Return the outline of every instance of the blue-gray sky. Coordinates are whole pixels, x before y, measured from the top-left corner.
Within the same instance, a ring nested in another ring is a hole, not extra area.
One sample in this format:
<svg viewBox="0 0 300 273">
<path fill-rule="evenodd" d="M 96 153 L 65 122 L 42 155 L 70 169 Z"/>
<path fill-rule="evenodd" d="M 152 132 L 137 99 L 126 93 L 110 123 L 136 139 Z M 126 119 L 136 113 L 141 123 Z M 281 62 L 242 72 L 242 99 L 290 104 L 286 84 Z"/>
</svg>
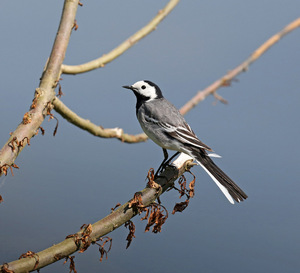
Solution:
<svg viewBox="0 0 300 273">
<path fill-rule="evenodd" d="M 200 139 L 223 157 L 216 162 L 250 196 L 245 202 L 232 206 L 205 173 L 198 166 L 192 170 L 196 175 L 196 194 L 186 211 L 170 216 L 160 234 L 143 233 L 145 223 L 141 223 L 138 217 L 133 220 L 137 227 L 136 236 L 129 249 L 125 250 L 127 231 L 123 226 L 110 234 L 113 239 L 113 246 L 107 260 L 100 263 L 97 248 L 92 247 L 82 254 L 76 254 L 75 262 L 78 272 L 197 272 L 297 272 L 299 268 L 300 241 L 299 236 L 300 183 L 299 152 L 299 114 L 300 92 L 299 62 L 300 30 L 295 30 L 269 50 L 230 86 L 218 92 L 229 101 L 229 105 L 215 104 L 211 96 L 185 116 Z M 152 80 L 160 86 L 166 98 L 179 108 L 196 93 L 238 65 L 267 39 L 299 16 L 300 4 L 298 0 L 182 1 L 154 32 L 104 68 L 76 76 L 63 76 L 62 86 L 65 96 L 61 99 L 81 116 L 105 127 L 120 127 L 129 133 L 141 133 L 140 128 L 135 116 L 135 97 L 120 87 L 142 79 Z M 76 232 L 82 224 L 95 222 L 106 215 L 117 202 L 124 203 L 145 186 L 145 176 L 150 167 L 156 168 L 162 159 L 161 149 L 151 142 L 130 145 L 114 140 L 96 138 L 70 124 L 56 114 L 60 121 L 57 136 L 52 137 L 55 121 L 44 121 L 46 136 L 37 135 L 15 161 L 20 167 L 13 176 L 0 177 L 0 193 L 5 200 L 1 205 L 0 260 L 5 263 L 15 259 L 28 250 L 37 252 L 63 240 L 66 235 Z M 44 65 L 49 55 L 59 22 L 63 1 L 6 1 L 1 1 L 0 16 L 1 46 L 0 85 L 1 147 L 19 123 L 30 105 Z M 80 28 L 72 34 L 65 60 L 65 64 L 78 64 L 88 61 L 108 52 L 151 20 L 168 1 L 115 1 L 82 1 L 84 6 L 78 8 L 77 21 Z M 162 203 L 171 211 L 179 196 L 172 191 L 162 196 Z M 61 261 L 44 269 L 43 272 L 68 272 L 67 266 Z"/>
</svg>

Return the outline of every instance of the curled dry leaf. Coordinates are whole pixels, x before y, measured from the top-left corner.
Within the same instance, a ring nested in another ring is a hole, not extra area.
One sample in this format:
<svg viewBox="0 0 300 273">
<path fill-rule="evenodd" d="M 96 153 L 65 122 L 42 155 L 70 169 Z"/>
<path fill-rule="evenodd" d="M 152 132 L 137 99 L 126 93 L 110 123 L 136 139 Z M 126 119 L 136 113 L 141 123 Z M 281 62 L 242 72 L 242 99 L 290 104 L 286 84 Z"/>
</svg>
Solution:
<svg viewBox="0 0 300 273">
<path fill-rule="evenodd" d="M 26 112 L 23 117 L 22 123 L 26 125 L 27 124 L 31 123 L 31 121 L 32 121 L 29 113 L 27 112 Z"/>
<path fill-rule="evenodd" d="M 192 198 L 193 198 L 195 194 L 195 189 L 194 191 L 195 187 L 195 182 L 196 178 L 194 174 L 190 171 L 189 171 L 191 175 L 192 173 L 193 179 L 189 184 L 189 197 Z"/>
<path fill-rule="evenodd" d="M 14 273 L 14 271 L 9 269 L 9 267 L 8 263 L 4 263 L 2 267 L 1 272 L 6 273 Z"/>
<path fill-rule="evenodd" d="M 45 132 L 44 128 L 40 126 L 39 129 L 41 130 L 41 134 L 44 135 L 45 133 Z M 38 129 L 37 132 L 38 134 Z"/>
<path fill-rule="evenodd" d="M 134 195 L 133 199 L 130 200 L 128 204 L 128 207 L 131 208 L 135 208 L 139 209 L 143 207 L 144 207 L 142 200 L 142 193 L 140 192 L 136 192 Z"/>
<path fill-rule="evenodd" d="M 101 263 L 105 254 L 107 260 L 107 255 L 110 250 L 111 250 L 112 244 L 112 238 L 111 238 L 107 236 L 103 237 L 102 237 L 97 240 L 103 242 L 102 244 L 96 243 L 99 247 L 99 251 L 101 256 L 100 259 L 100 261 Z M 106 251 L 105 247 L 108 242 L 110 243 L 109 246 L 109 247 Z"/>
<path fill-rule="evenodd" d="M 79 253 L 81 253 L 83 252 L 91 245 L 92 241 L 90 237 L 90 235 L 92 232 L 92 225 L 90 224 L 83 224 L 85 225 L 81 226 L 81 230 L 82 228 L 83 230 L 81 234 L 81 239 L 80 237 L 81 243 L 82 245 L 80 250 Z"/>
<path fill-rule="evenodd" d="M 147 207 L 149 207 L 149 209 L 147 211 L 145 208 L 146 214 L 147 215 L 140 220 L 144 220 L 148 219 L 147 224 L 145 228 L 145 232 L 148 232 L 153 225 L 152 232 L 155 233 L 161 232 L 162 225 L 163 225 L 168 217 L 168 212 L 166 208 L 163 205 L 155 203 L 153 203 Z"/>
<path fill-rule="evenodd" d="M 175 187 L 172 188 L 176 189 L 180 194 L 180 198 L 185 195 L 187 199 L 185 201 L 178 203 L 176 203 L 173 209 L 172 214 L 174 214 L 177 212 L 181 212 L 186 209 L 186 208 L 189 204 L 190 197 L 191 198 L 193 198 L 195 194 L 195 189 L 194 191 L 195 186 L 195 182 L 196 178 L 194 174 L 190 171 L 188 172 L 193 176 L 193 180 L 189 183 L 189 187 L 187 190 L 186 185 L 186 178 L 183 176 L 181 176 L 178 182 L 180 186 L 180 190 Z"/>
<path fill-rule="evenodd" d="M 177 212 L 183 212 L 181 211 L 185 210 L 189 203 L 189 199 L 188 199 L 184 201 L 179 203 L 176 203 L 173 209 L 172 214 L 175 214 Z"/>
<path fill-rule="evenodd" d="M 6 177 L 8 168 L 10 168 L 12 175 L 13 176 L 14 176 L 13 169 L 14 168 L 20 169 L 19 168 L 16 164 L 13 163 L 12 165 L 5 164 L 2 166 L 0 166 L 0 175 L 3 173 Z"/>
<path fill-rule="evenodd" d="M 135 239 L 135 227 L 134 223 L 130 220 L 128 221 L 124 224 L 125 228 L 128 228 L 129 229 L 129 233 L 126 239 L 127 240 L 127 244 L 126 249 L 129 247 L 133 239 L 134 237 Z"/>
<path fill-rule="evenodd" d="M 35 254 L 37 253 L 31 251 L 27 251 L 27 252 L 22 254 L 19 258 L 19 259 L 31 257 L 29 258 L 35 258 L 36 261 L 33 269 L 34 270 L 36 269 L 39 263 L 39 258 L 38 254 Z"/>
<path fill-rule="evenodd" d="M 77 20 L 75 19 L 74 21 L 73 28 L 76 32 L 78 28 Z"/>
<path fill-rule="evenodd" d="M 118 203 L 114 206 L 116 207 L 111 208 L 111 212 L 112 212 L 117 208 L 122 205 L 119 203 Z"/>
<path fill-rule="evenodd" d="M 75 260 L 74 262 L 75 256 L 69 256 L 65 258 L 65 260 L 64 264 L 69 260 L 70 260 L 70 264 L 69 268 L 70 270 L 69 272 L 71 273 L 73 271 L 74 273 L 78 273 L 77 272 L 75 268 Z"/>
<path fill-rule="evenodd" d="M 77 247 L 80 248 L 79 253 L 81 253 L 85 251 L 92 243 L 92 241 L 90 237 L 90 235 L 92 232 L 92 225 L 90 224 L 85 224 L 81 226 L 82 231 L 78 233 L 73 234 L 66 236 L 66 239 L 70 238 L 74 238 L 74 241 Z"/>
</svg>

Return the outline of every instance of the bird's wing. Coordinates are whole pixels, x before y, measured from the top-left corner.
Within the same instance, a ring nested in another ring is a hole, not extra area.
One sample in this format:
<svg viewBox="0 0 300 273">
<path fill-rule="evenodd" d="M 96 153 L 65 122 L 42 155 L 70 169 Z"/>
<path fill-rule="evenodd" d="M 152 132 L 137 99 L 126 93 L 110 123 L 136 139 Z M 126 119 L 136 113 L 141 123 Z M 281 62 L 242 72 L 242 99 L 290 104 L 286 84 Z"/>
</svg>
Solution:
<svg viewBox="0 0 300 273">
<path fill-rule="evenodd" d="M 151 110 L 151 108 L 154 104 L 148 103 L 146 109 L 145 121 L 155 124 L 164 129 L 166 134 L 175 139 L 183 143 L 201 148 L 212 152 L 212 149 L 201 141 L 200 141 L 191 128 L 180 113 L 175 106 L 174 106 L 168 101 L 164 99 L 160 99 L 155 101 L 155 105 L 156 109 L 164 109 L 160 112 Z"/>
<path fill-rule="evenodd" d="M 206 149 L 204 150 L 212 151 L 212 149 L 201 141 L 199 140 L 190 127 L 186 122 L 184 127 L 182 126 L 177 127 L 172 131 L 168 131 L 167 133 L 174 138 L 186 144 L 187 144 L 201 148 Z"/>
</svg>

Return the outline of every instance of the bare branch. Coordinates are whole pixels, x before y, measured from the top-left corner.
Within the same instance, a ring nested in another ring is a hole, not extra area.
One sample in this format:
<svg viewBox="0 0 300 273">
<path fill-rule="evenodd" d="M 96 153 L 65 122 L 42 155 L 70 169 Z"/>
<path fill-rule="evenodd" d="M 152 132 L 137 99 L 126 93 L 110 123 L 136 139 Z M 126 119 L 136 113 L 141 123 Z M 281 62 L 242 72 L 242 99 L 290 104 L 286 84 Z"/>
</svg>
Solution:
<svg viewBox="0 0 300 273">
<path fill-rule="evenodd" d="M 242 72 L 247 70 L 249 66 L 272 46 L 284 36 L 295 29 L 300 26 L 300 17 L 287 26 L 281 31 L 270 38 L 255 51 L 251 54 L 249 58 L 233 70 L 229 72 L 224 76 L 203 90 L 198 92 L 198 94 L 185 104 L 180 110 L 181 114 L 185 115 L 189 111 L 193 108 L 200 102 L 204 100 L 207 96 L 212 95 L 216 98 L 215 99 L 227 105 L 228 101 L 216 93 L 216 90 L 224 86 L 229 86 L 236 76 Z M 56 99 L 54 102 L 55 110 L 59 113 L 65 118 L 75 125 L 87 131 L 96 136 L 108 138 L 117 138 L 124 142 L 131 143 L 135 143 L 145 141 L 147 140 L 147 136 L 143 134 L 134 135 L 124 134 L 121 128 L 108 129 L 104 129 L 92 123 L 88 120 L 83 119 L 77 115 L 65 106 L 60 100 Z"/>
<path fill-rule="evenodd" d="M 123 142 L 132 143 L 142 142 L 147 140 L 147 136 L 143 133 L 137 135 L 133 135 L 125 134 L 121 128 L 113 128 L 105 129 L 102 127 L 93 123 L 90 121 L 83 118 L 79 116 L 65 105 L 59 98 L 55 98 L 53 102 L 55 109 L 62 117 L 66 119 L 71 123 L 80 128 L 87 131 L 95 136 L 106 138 L 117 138 Z"/>
<path fill-rule="evenodd" d="M 216 90 L 221 87 L 230 85 L 233 79 L 242 72 L 247 71 L 249 66 L 276 43 L 287 34 L 299 27 L 300 27 L 300 17 L 288 25 L 282 30 L 278 33 L 273 36 L 269 39 L 251 54 L 250 57 L 234 69 L 230 71 L 225 75 L 203 90 L 198 92 L 196 96 L 195 96 L 183 106 L 180 110 L 181 114 L 185 114 L 193 108 L 200 102 L 204 100 L 208 95 L 214 94 L 216 98 L 223 102 L 227 101 L 223 99 L 223 98 L 216 94 Z"/>
<path fill-rule="evenodd" d="M 62 65 L 62 74 L 75 74 L 84 73 L 104 66 L 122 54 L 140 40 L 156 29 L 157 25 L 172 11 L 174 7 L 178 4 L 179 0 L 170 0 L 168 4 L 162 9 L 158 13 L 149 23 L 129 38 L 107 54 L 106 54 L 101 57 L 86 63 L 79 65 L 73 65 L 75 66 L 67 65 Z"/>
<path fill-rule="evenodd" d="M 55 98 L 55 93 L 54 91 L 56 84 L 55 84 L 60 75 L 61 65 L 63 61 L 69 40 L 75 17 L 78 5 L 78 0 L 66 0 L 64 5 L 60 23 L 56 38 L 52 50 L 50 57 L 45 70 L 42 76 L 39 87 L 35 92 L 35 96 L 29 111 L 24 116 L 22 121 L 6 143 L 0 151 L 0 176 L 2 173 L 2 166 L 7 165 L 12 165 L 14 161 L 25 146 L 34 135 L 36 135 L 37 131 L 47 115 L 51 110 L 51 101 Z M 18 145 L 14 150 L 10 144 L 13 141 L 19 143 L 22 141 L 22 145 Z"/>
<path fill-rule="evenodd" d="M 39 269 L 66 257 L 70 256 L 74 252 L 86 249 L 86 240 L 82 237 L 86 237 L 86 229 L 87 225 L 84 225 L 82 229 L 78 233 L 67 236 L 67 239 L 44 250 L 34 254 L 34 257 L 27 256 L 20 260 L 18 260 L 8 263 L 4 263 L 0 268 L 0 272 L 4 270 L 11 270 L 16 273 L 21 272 L 27 272 Z M 183 154 L 174 161 L 174 165 L 177 168 L 167 167 L 160 177 L 157 178 L 156 183 L 160 185 L 162 190 L 158 191 L 154 188 L 146 187 L 140 192 L 142 199 L 143 206 L 147 206 L 154 202 L 159 196 L 173 185 L 175 180 L 183 174 L 190 166 L 191 158 L 184 154 Z M 129 207 L 130 201 L 129 201 L 102 219 L 92 225 L 88 225 L 89 229 L 88 235 L 90 243 L 95 242 L 100 238 L 116 229 L 124 224 L 139 212 L 133 207 Z"/>
</svg>

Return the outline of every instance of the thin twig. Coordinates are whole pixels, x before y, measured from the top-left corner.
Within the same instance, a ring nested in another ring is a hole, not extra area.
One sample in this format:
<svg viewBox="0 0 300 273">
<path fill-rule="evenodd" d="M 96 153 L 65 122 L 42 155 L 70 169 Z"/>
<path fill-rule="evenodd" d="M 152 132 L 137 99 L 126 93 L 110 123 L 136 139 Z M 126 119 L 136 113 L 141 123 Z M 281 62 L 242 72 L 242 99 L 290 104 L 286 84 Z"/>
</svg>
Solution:
<svg viewBox="0 0 300 273">
<path fill-rule="evenodd" d="M 200 102 L 204 100 L 208 95 L 214 94 L 215 98 L 219 99 L 224 100 L 223 98 L 216 94 L 216 90 L 224 86 L 228 86 L 236 76 L 243 72 L 247 71 L 249 66 L 276 43 L 287 34 L 299 27 L 300 27 L 300 17 L 288 25 L 282 30 L 278 33 L 274 35 L 263 44 L 250 55 L 251 56 L 234 69 L 230 71 L 225 75 L 203 90 L 199 92 L 181 108 L 180 111 L 183 114 L 185 114 L 196 106 Z"/>
<path fill-rule="evenodd" d="M 174 7 L 178 4 L 179 0 L 170 0 L 166 6 L 158 12 L 158 13 L 149 23 L 118 46 L 114 49 L 101 57 L 86 63 L 79 65 L 62 65 L 62 74 L 77 74 L 87 72 L 99 68 L 103 67 L 110 62 L 122 54 L 130 48 L 136 43 L 143 38 L 156 29 L 157 25 L 172 11 Z"/>
<path fill-rule="evenodd" d="M 147 136 L 143 133 L 137 135 L 133 135 L 125 134 L 121 128 L 110 128 L 106 129 L 87 120 L 79 116 L 65 105 L 63 103 L 60 99 L 56 97 L 53 102 L 54 107 L 55 111 L 59 113 L 62 117 L 66 119 L 71 123 L 80 128 L 87 131 L 95 136 L 106 138 L 117 138 L 123 142 L 132 143 L 142 142 L 147 140 Z"/>
</svg>

